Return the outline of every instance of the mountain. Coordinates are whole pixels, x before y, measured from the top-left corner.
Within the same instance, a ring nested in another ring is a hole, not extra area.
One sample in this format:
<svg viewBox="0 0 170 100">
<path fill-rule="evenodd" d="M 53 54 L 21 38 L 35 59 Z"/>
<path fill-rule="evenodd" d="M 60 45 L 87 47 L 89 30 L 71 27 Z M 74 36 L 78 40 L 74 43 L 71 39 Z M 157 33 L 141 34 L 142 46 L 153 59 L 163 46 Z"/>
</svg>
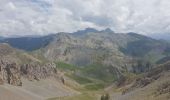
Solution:
<svg viewBox="0 0 170 100">
<path fill-rule="evenodd" d="M 118 60 L 121 61 L 121 58 L 126 59 L 127 57 L 136 58 L 145 58 L 149 60 L 150 59 L 154 62 L 158 61 L 160 58 L 165 56 L 164 53 L 165 49 L 169 48 L 169 43 L 167 43 L 163 41 L 156 40 L 145 36 L 134 33 L 120 34 L 122 33 L 114 33 L 112 30 L 108 29 L 100 31 L 98 31 L 94 29 L 89 29 L 89 28 L 84 30 L 73 33 L 62 33 L 56 34 L 56 38 L 52 41 L 44 48 L 45 53 L 44 51 L 43 53 L 45 57 L 51 60 L 57 59 L 58 60 L 69 62 L 80 65 L 88 64 L 93 61 L 92 58 L 95 58 L 95 55 L 97 55 L 104 59 L 108 61 L 108 63 L 110 59 L 113 63 L 115 61 L 111 58 L 113 58 Z M 105 62 L 104 60 L 101 61 Z M 155 56 L 156 53 L 156 58 Z M 106 56 L 108 57 L 103 57 Z"/>
<path fill-rule="evenodd" d="M 20 64 L 32 62 L 37 62 L 41 63 L 42 61 L 39 59 L 35 57 L 34 57 L 30 54 L 22 50 L 17 49 L 10 46 L 9 44 L 5 43 L 0 43 L 0 56 L 1 56 L 0 60 L 5 60 L 3 59 L 10 61 L 11 62 L 15 62 Z"/>
<path fill-rule="evenodd" d="M 146 36 L 131 32 L 129 33 L 116 33 L 108 28 L 100 31 L 92 28 L 86 28 L 86 29 L 71 33 L 60 32 L 56 34 L 38 37 L 28 37 L 6 38 L 0 38 L 0 45 L 0 90 L 4 94 L 2 98 L 0 95 L 0 99 L 5 100 L 9 100 L 7 95 L 4 93 L 8 93 L 15 100 L 22 99 L 27 100 L 56 100 L 60 99 L 67 100 L 95 100 L 105 93 L 109 93 L 111 98 L 118 100 L 129 100 L 128 98 L 132 98 L 131 100 L 139 100 L 134 98 L 142 97 L 140 94 L 145 94 L 143 91 L 146 91 L 146 97 L 148 93 L 156 98 L 156 96 L 165 98 L 165 94 L 169 93 L 169 85 L 165 83 L 160 83 L 160 81 L 164 82 L 166 78 L 168 78 L 170 56 L 170 45 L 168 42 L 151 38 Z M 168 89 L 164 89 L 164 84 L 168 87 Z"/>
<path fill-rule="evenodd" d="M 93 28 L 87 28 L 83 30 L 77 30 L 79 31 L 72 33 L 76 36 L 83 35 L 90 32 L 99 32 L 99 31 Z"/>
<path fill-rule="evenodd" d="M 47 62 L 38 58 L 37 58 L 30 54 L 24 51 L 16 49 L 5 43 L 0 43 L 0 87 L 1 93 L 0 100 L 45 100 L 48 98 L 52 97 L 56 97 L 72 95 L 79 94 L 76 92 L 77 91 L 70 88 L 62 83 L 61 79 L 63 79 L 64 75 L 57 69 L 55 64 L 51 62 Z"/>
<path fill-rule="evenodd" d="M 157 33 L 149 35 L 151 37 L 159 40 L 163 40 L 170 41 L 170 33 Z"/>
<path fill-rule="evenodd" d="M 52 46 L 48 46 L 54 44 L 55 44 L 54 41 L 56 42 L 56 45 L 60 43 L 58 42 L 57 44 L 56 39 L 65 41 L 59 45 L 64 45 L 63 46 L 70 42 L 72 42 L 72 47 L 75 45 L 83 46 L 85 45 L 87 46 L 83 48 L 89 48 L 89 45 L 93 45 L 93 49 L 96 48 L 110 49 L 113 49 L 120 52 L 117 54 L 121 53 L 127 56 L 138 57 L 144 57 L 147 55 L 154 55 L 151 53 L 158 53 L 158 59 L 154 59 L 156 60 L 160 59 L 159 57 L 165 55 L 162 55 L 165 49 L 168 48 L 169 44 L 164 41 L 153 39 L 152 38 L 137 34 L 138 33 L 125 33 L 127 34 L 120 33 L 116 33 L 110 29 L 108 28 L 104 30 L 99 31 L 95 29 L 91 28 L 86 28 L 86 29 L 71 33 L 60 33 L 51 35 L 36 37 L 28 37 L 8 38 L 4 38 L 0 40 L 1 43 L 7 43 L 11 45 L 12 47 L 28 51 L 32 51 L 37 50 L 41 48 L 45 48 L 49 47 L 52 48 Z M 102 45 L 104 45 L 109 43 L 110 47 L 107 45 L 107 48 L 106 47 L 102 47 Z M 93 38 L 93 42 L 89 43 L 86 42 L 88 41 L 92 41 Z M 51 56 L 54 56 L 56 54 L 51 54 Z M 67 38 L 70 38 L 67 40 L 63 40 Z M 77 45 L 76 43 L 77 40 Z M 96 43 L 99 42 L 101 43 Z"/>
<path fill-rule="evenodd" d="M 107 29 L 98 31 L 98 30 L 91 28 L 86 28 L 86 29 L 71 33 L 66 33 L 62 32 L 57 34 L 40 37 L 30 37 L 10 38 L 6 38 L 3 42 L 8 42 L 11 46 L 29 51 L 34 58 L 41 59 L 43 58 L 43 61 L 52 61 L 56 63 L 64 63 L 72 65 L 81 67 L 85 67 L 83 76 L 88 75 L 91 70 L 87 69 L 93 67 L 90 77 L 99 79 L 103 77 L 102 79 L 106 79 L 107 75 L 99 76 L 104 73 L 109 70 L 108 76 L 117 78 L 111 80 L 113 81 L 121 76 L 125 70 L 132 72 L 133 70 L 133 65 L 135 65 L 139 62 L 145 64 L 148 62 L 152 64 L 162 63 L 169 60 L 168 56 L 170 51 L 169 48 L 169 43 L 151 38 L 146 36 L 140 35 L 136 33 L 130 32 L 132 33 L 116 33 L 107 27 Z M 146 70 L 144 66 L 142 69 L 134 69 L 138 72 Z M 97 70 L 103 70 L 98 74 Z"/>
<path fill-rule="evenodd" d="M 139 76 L 133 81 L 129 84 L 124 86 L 124 91 L 119 95 L 117 99 L 113 99 L 116 100 L 169 100 L 170 86 L 170 82 L 169 78 L 170 72 L 169 74 L 170 67 L 170 63 L 169 61 L 167 62 L 162 64 L 154 67 L 155 68 L 149 71 L 149 72 L 142 74 L 144 75 Z"/>
<path fill-rule="evenodd" d="M 130 33 L 126 34 L 128 35 L 137 39 L 137 40 L 130 42 L 127 43 L 126 47 L 121 49 L 123 53 L 124 51 L 124 53 L 132 56 L 136 56 L 139 57 L 147 55 L 152 51 L 163 53 L 166 48 L 168 48 L 169 44 L 165 42 L 157 40 L 144 36 L 134 33 Z"/>
<path fill-rule="evenodd" d="M 42 48 L 43 47 L 44 47 L 49 44 L 49 42 L 53 40 L 53 36 L 55 35 L 50 35 L 46 36 L 42 36 L 38 37 L 39 36 L 35 37 L 34 36 L 32 37 L 19 37 L 13 38 L 15 37 L 11 38 L 4 38 L 0 39 L 0 42 L 3 43 L 7 43 L 16 48 L 21 49 L 28 51 L 31 51 Z"/>
<path fill-rule="evenodd" d="M 140 35 L 136 33 L 125 33 L 127 34 L 120 33 L 116 33 L 107 29 L 100 31 L 88 31 L 86 34 L 86 30 L 81 33 L 84 33 L 79 35 L 72 33 L 60 33 L 56 34 L 54 40 L 50 42 L 47 46 L 39 50 L 35 51 L 35 55 L 39 54 L 44 56 L 47 59 L 54 62 L 65 70 L 70 70 L 75 72 L 67 76 L 77 79 L 77 77 L 89 80 L 91 84 L 95 85 L 96 81 L 93 80 L 100 81 L 99 84 L 103 86 L 106 86 L 116 81 L 122 81 L 125 77 L 128 72 L 133 72 L 137 74 L 143 73 L 148 71 L 148 67 L 150 67 L 158 62 L 162 62 L 159 60 L 165 59 L 167 56 L 165 52 L 169 53 L 169 43 L 163 42 L 146 36 Z M 84 84 L 84 85 L 88 85 L 88 82 Z M 165 60 L 168 61 L 168 59 Z"/>
</svg>

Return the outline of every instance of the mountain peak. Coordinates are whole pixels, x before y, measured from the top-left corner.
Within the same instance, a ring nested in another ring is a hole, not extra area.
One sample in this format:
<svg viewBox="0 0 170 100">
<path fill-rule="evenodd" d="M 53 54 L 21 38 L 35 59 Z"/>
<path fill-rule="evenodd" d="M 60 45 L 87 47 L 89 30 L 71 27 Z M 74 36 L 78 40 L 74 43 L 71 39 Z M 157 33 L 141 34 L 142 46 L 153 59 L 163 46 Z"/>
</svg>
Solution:
<svg viewBox="0 0 170 100">
<path fill-rule="evenodd" d="M 83 35 L 90 32 L 95 32 L 93 33 L 99 32 L 99 31 L 93 28 L 87 27 L 89 28 L 87 28 L 83 30 L 79 30 L 73 33 L 75 35 Z"/>
<path fill-rule="evenodd" d="M 94 28 L 91 28 L 89 27 L 87 28 L 83 31 L 90 32 L 96 32 L 99 31 Z"/>
<path fill-rule="evenodd" d="M 151 38 L 144 35 L 139 34 L 134 32 L 130 32 L 126 34 L 128 34 L 128 35 L 138 38 L 149 38 L 149 39 Z"/>
<path fill-rule="evenodd" d="M 109 28 L 105 28 L 107 29 L 101 30 L 101 32 L 113 33 L 115 32 L 111 29 Z"/>
</svg>

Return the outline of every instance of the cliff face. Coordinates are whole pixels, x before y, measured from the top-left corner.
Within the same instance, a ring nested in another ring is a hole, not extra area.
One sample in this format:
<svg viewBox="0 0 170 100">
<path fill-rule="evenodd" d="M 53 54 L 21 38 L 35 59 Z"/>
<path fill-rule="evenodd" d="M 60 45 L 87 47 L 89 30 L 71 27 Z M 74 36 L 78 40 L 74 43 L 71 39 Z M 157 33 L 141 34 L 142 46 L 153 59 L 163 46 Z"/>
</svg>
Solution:
<svg viewBox="0 0 170 100">
<path fill-rule="evenodd" d="M 51 63 L 49 63 L 44 65 L 34 64 L 25 64 L 21 66 L 21 70 L 19 71 L 21 71 L 21 75 L 26 78 L 30 80 L 37 80 L 44 79 L 48 77 L 56 77 L 57 73 L 57 68 L 56 70 L 55 64 Z"/>
<path fill-rule="evenodd" d="M 41 79 L 44 79 L 50 77 L 57 77 L 57 70 L 55 66 L 56 65 L 52 63 L 44 64 L 46 65 L 34 64 L 29 64 L 19 65 L 15 63 L 5 61 L 1 60 L 0 63 L 0 84 L 6 83 L 17 86 L 22 86 L 21 76 L 22 77 L 23 77 L 29 80 L 34 81 L 32 80 L 37 80 L 37 81 Z"/>
<path fill-rule="evenodd" d="M 21 86 L 22 84 L 21 76 L 22 77 L 32 81 L 34 80 L 38 80 L 43 79 L 50 77 L 57 77 L 57 72 L 55 64 L 51 63 L 44 64 L 40 63 L 42 61 L 38 59 L 37 59 L 23 51 L 21 51 L 17 49 L 12 48 L 10 45 L 6 44 L 1 44 L 0 42 L 0 84 L 4 84 L 5 83 L 17 86 Z"/>
<path fill-rule="evenodd" d="M 12 85 L 21 86 L 22 85 L 21 78 L 20 70 L 20 66 L 15 63 L 12 63 L 6 62 L 2 60 L 0 62 L 0 84 L 7 83 Z"/>
</svg>

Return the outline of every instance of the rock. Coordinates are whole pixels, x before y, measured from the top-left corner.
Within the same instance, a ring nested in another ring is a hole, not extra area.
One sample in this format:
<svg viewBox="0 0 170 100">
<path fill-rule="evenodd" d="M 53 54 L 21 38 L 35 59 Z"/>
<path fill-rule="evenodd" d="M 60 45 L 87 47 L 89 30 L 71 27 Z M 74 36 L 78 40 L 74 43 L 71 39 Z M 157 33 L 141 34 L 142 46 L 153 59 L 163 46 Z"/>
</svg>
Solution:
<svg viewBox="0 0 170 100">
<path fill-rule="evenodd" d="M 144 87 L 151 83 L 153 80 L 150 78 L 144 77 L 146 78 L 140 78 L 136 80 L 136 84 L 132 85 L 135 87 Z"/>
<path fill-rule="evenodd" d="M 55 77 L 57 74 L 57 70 L 55 64 L 51 63 L 49 63 L 44 65 L 36 64 L 25 64 L 21 66 L 21 70 L 19 71 L 21 71 L 21 75 L 26 78 L 33 81 L 33 80 L 37 80 L 37 81 L 41 79 L 44 79 L 48 77 Z"/>
<path fill-rule="evenodd" d="M 2 59 L 4 60 L 0 60 L 0 84 L 6 83 L 9 84 L 17 86 L 22 86 L 21 76 L 22 77 L 26 78 L 32 81 L 36 80 L 39 81 L 40 79 L 44 79 L 50 77 L 58 77 L 57 74 L 57 72 L 56 65 L 52 63 L 44 64 L 44 65 L 29 63 L 31 64 L 18 65 L 18 64 L 14 62 L 10 62 L 6 60 Z"/>
<path fill-rule="evenodd" d="M 1 75 L 0 77 L 0 84 L 1 86 L 3 84 L 3 80 Z"/>
<path fill-rule="evenodd" d="M 17 86 L 21 86 L 22 84 L 21 80 L 20 67 L 15 63 L 6 62 L 2 60 L 0 62 L 0 74 L 1 78 L 0 76 L 0 82 L 1 84 L 6 83 Z"/>
<path fill-rule="evenodd" d="M 166 81 L 168 82 L 165 82 L 157 87 L 156 92 L 156 93 L 154 94 L 159 95 L 170 93 L 170 81 Z"/>
</svg>

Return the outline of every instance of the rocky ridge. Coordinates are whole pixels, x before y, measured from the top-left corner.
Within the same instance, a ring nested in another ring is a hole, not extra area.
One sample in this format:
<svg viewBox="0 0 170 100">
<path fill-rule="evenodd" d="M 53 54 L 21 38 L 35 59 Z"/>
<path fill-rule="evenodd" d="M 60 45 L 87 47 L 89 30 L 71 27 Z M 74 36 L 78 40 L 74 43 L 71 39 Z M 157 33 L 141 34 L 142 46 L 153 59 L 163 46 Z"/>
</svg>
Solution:
<svg viewBox="0 0 170 100">
<path fill-rule="evenodd" d="M 31 81 L 35 81 L 33 80 L 39 81 L 41 79 L 45 79 L 49 77 L 53 77 L 57 78 L 57 70 L 55 66 L 56 65 L 52 63 L 43 65 L 39 64 L 26 64 L 20 65 L 14 62 L 10 62 L 2 60 L 0 62 L 0 84 L 6 83 L 9 84 L 17 86 L 22 86 L 22 82 L 21 77 L 25 78 Z"/>
<path fill-rule="evenodd" d="M 1 84 L 6 83 L 13 85 L 20 86 L 22 85 L 21 78 L 20 69 L 19 65 L 18 65 L 15 63 L 10 63 L 6 61 L 1 60 L 0 63 L 0 79 L 1 83 L 0 81 Z"/>
<path fill-rule="evenodd" d="M 21 71 L 21 75 L 26 78 L 30 80 L 37 80 L 44 79 L 51 76 L 56 77 L 58 76 L 56 76 L 57 74 L 57 70 L 55 64 L 51 63 L 49 63 L 44 65 L 34 64 L 25 64 L 21 66 L 21 70 L 19 71 Z"/>
</svg>

